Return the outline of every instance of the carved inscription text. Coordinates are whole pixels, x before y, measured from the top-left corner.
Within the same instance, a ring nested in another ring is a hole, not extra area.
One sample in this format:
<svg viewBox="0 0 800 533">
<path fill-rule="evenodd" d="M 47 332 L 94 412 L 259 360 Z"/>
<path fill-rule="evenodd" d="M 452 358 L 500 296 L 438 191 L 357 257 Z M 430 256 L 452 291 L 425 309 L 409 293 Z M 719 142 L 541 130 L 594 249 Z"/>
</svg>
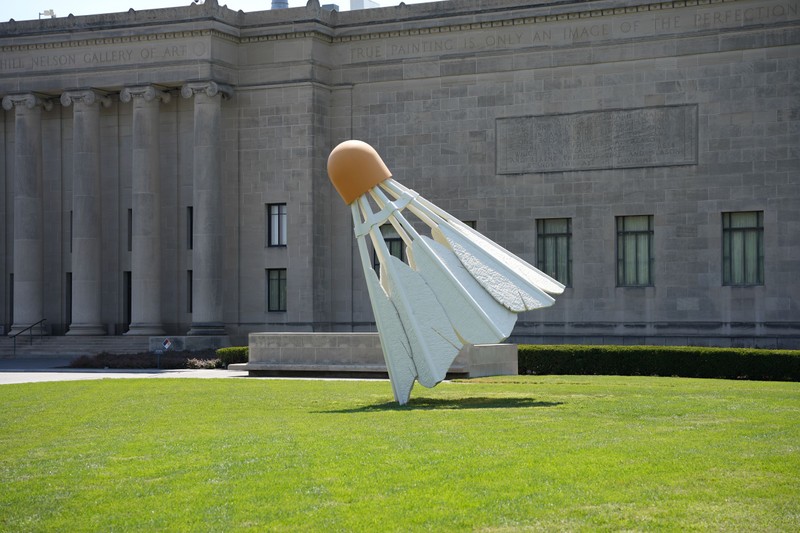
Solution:
<svg viewBox="0 0 800 533">
<path fill-rule="evenodd" d="M 800 16 L 800 0 L 759 0 L 736 2 L 731 8 L 715 2 L 690 9 L 667 9 L 623 14 L 607 17 L 564 21 L 560 20 L 488 29 L 473 29 L 414 37 L 391 37 L 372 40 L 365 43 L 348 44 L 342 59 L 353 63 L 504 49 L 545 47 L 550 46 L 569 46 L 574 44 L 688 33 L 701 30 L 744 27 L 750 25 L 795 20 Z"/>
<path fill-rule="evenodd" d="M 496 157 L 498 174 L 507 174 L 684 165 L 697 164 L 697 105 L 684 105 L 568 114 L 501 118 L 496 121 Z"/>
<path fill-rule="evenodd" d="M 207 46 L 203 41 L 188 42 L 184 41 L 167 44 L 149 45 L 141 45 L 126 47 L 115 46 L 109 47 L 87 47 L 80 51 L 69 49 L 54 49 L 48 52 L 27 53 L 14 55 L 10 54 L 0 55 L 0 72 L 17 70 L 26 71 L 56 70 L 74 68 L 90 68 L 104 66 L 128 66 L 137 64 L 202 58 L 207 56 Z"/>
</svg>

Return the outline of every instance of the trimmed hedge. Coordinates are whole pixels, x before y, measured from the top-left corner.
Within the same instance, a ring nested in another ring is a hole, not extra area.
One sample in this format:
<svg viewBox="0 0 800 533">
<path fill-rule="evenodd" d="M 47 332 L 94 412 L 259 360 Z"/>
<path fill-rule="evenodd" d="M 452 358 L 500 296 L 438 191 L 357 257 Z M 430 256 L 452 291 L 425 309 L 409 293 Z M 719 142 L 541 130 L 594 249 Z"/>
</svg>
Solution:
<svg viewBox="0 0 800 533">
<path fill-rule="evenodd" d="M 243 363 L 248 363 L 249 346 L 235 346 L 233 347 L 220 348 L 216 350 L 216 356 L 220 359 L 222 368 L 227 368 L 228 364 Z"/>
<path fill-rule="evenodd" d="M 116 354 L 104 352 L 98 354 L 79 356 L 71 361 L 69 366 L 73 368 L 114 369 L 156 369 L 214 368 L 219 366 L 219 362 L 213 350 L 206 350 L 198 352 L 181 351 L 177 352 L 169 351 L 162 354 L 157 354 L 150 352 L 143 352 L 135 354 Z"/>
<path fill-rule="evenodd" d="M 617 346 L 609 345 L 595 346 L 573 345 L 519 345 L 519 374 L 631 375 L 643 375 L 789 381 L 800 381 L 800 351 L 732 348 L 644 346 Z"/>
</svg>

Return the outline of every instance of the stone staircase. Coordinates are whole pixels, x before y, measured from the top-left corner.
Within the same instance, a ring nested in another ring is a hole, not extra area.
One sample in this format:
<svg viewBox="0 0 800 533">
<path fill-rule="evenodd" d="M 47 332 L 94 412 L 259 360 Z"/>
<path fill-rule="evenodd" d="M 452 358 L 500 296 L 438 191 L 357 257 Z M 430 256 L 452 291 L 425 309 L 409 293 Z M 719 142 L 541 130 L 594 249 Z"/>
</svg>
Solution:
<svg viewBox="0 0 800 533">
<path fill-rule="evenodd" d="M 98 354 L 99 353 L 126 354 L 148 352 L 149 337 L 145 336 L 38 336 L 30 337 L 24 334 L 16 338 L 16 355 L 14 351 L 14 339 L 4 336 L 0 337 L 0 359 L 17 358 L 56 358 Z"/>
</svg>

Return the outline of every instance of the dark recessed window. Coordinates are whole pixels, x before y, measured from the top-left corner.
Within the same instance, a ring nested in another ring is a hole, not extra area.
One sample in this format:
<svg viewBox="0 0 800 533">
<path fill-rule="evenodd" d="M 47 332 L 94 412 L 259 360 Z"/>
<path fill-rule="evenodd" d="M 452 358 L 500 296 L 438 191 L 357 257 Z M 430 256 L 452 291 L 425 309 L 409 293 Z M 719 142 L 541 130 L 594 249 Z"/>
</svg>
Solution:
<svg viewBox="0 0 800 533">
<path fill-rule="evenodd" d="M 267 269 L 266 273 L 267 281 L 267 311 L 271 312 L 278 311 L 287 311 L 287 269 Z"/>
<path fill-rule="evenodd" d="M 187 270 L 187 279 L 186 277 L 187 283 L 186 285 L 187 289 L 187 313 L 193 313 L 193 270 Z"/>
<path fill-rule="evenodd" d="M 391 224 L 384 224 L 380 229 L 389 252 L 391 256 L 393 256 L 403 261 L 405 260 L 405 246 L 403 240 Z M 380 262 L 377 252 L 373 251 L 373 266 L 376 272 L 380 275 Z"/>
<path fill-rule="evenodd" d="M 127 249 L 129 252 L 132 251 L 132 221 L 133 217 L 132 213 L 132 209 L 128 209 L 127 212 Z"/>
<path fill-rule="evenodd" d="M 187 231 L 186 235 L 187 249 L 192 251 L 193 247 L 193 206 L 187 206 L 186 213 L 186 225 Z"/>
</svg>

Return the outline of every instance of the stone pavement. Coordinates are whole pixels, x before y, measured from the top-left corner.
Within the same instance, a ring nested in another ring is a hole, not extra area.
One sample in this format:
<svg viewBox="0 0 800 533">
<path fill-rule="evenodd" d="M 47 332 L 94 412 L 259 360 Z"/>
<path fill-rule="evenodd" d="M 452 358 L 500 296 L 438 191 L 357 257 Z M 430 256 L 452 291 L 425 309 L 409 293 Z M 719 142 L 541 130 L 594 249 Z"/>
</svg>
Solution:
<svg viewBox="0 0 800 533">
<path fill-rule="evenodd" d="M 168 370 L 146 369 L 76 369 L 68 367 L 71 358 L 40 358 L 35 359 L 0 359 L 0 385 L 9 384 L 62 381 L 138 378 L 238 378 L 247 377 L 248 372 L 217 369 L 210 370 L 200 369 L 180 369 Z"/>
</svg>

